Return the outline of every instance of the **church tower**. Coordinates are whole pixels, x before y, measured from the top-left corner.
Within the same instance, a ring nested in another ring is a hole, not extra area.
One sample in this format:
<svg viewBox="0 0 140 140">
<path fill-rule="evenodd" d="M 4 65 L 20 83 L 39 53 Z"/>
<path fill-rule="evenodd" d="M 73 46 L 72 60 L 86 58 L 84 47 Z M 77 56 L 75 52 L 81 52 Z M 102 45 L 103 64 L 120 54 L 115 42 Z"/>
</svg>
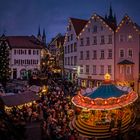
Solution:
<svg viewBox="0 0 140 140">
<path fill-rule="evenodd" d="M 110 5 L 108 17 L 106 14 L 105 16 L 105 20 L 111 24 L 115 26 L 117 26 L 117 22 L 115 12 L 113 16 L 113 12 L 111 4 Z"/>
</svg>

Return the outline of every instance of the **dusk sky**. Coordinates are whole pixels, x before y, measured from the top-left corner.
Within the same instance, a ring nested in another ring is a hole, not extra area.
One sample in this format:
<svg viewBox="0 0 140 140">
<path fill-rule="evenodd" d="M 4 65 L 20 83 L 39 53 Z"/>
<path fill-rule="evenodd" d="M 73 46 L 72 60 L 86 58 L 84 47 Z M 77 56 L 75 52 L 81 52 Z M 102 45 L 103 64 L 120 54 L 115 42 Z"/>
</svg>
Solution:
<svg viewBox="0 0 140 140">
<path fill-rule="evenodd" d="M 111 3 L 113 10 L 116 14 L 117 19 L 118 23 L 119 23 L 121 19 L 124 15 L 126 13 L 130 16 L 132 20 L 140 25 L 140 0 L 1 0 L 0 7 L 0 34 L 3 34 L 5 32 L 6 35 L 37 35 L 39 25 L 40 25 L 41 33 L 42 33 L 43 28 L 46 30 L 47 42 L 52 38 L 59 33 L 60 33 L 64 34 L 66 31 L 66 27 L 68 22 L 68 18 L 71 17 L 86 19 L 88 19 L 95 13 L 96 13 L 104 17 L 105 14 L 108 13 L 110 4 Z"/>
</svg>

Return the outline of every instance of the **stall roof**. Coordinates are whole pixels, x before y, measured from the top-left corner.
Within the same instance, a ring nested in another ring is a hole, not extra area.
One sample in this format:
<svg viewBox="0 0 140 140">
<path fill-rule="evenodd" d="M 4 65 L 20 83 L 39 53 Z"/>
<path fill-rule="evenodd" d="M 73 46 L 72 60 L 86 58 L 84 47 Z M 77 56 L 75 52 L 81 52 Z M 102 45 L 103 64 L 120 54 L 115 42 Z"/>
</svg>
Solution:
<svg viewBox="0 0 140 140">
<path fill-rule="evenodd" d="M 25 91 L 25 92 L 18 94 L 13 95 L 3 96 L 0 97 L 2 100 L 4 104 L 5 105 L 9 107 L 11 107 L 26 104 L 24 103 L 29 103 L 30 102 L 39 100 L 41 98 L 37 95 L 35 94 L 37 93 L 30 91 Z"/>
</svg>

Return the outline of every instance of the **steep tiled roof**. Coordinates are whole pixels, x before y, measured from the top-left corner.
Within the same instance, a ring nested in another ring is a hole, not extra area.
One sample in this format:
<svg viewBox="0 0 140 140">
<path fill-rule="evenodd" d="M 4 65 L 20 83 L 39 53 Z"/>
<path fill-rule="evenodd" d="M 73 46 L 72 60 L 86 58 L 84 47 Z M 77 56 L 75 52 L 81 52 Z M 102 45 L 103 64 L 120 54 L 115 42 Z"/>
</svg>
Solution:
<svg viewBox="0 0 140 140">
<path fill-rule="evenodd" d="M 80 19 L 74 18 L 70 18 L 71 21 L 74 27 L 76 34 L 76 35 L 80 35 L 79 34 L 87 23 L 89 21 L 87 20 Z"/>
<path fill-rule="evenodd" d="M 7 36 L 5 37 L 9 43 L 9 46 L 12 48 L 29 48 L 34 49 L 32 48 L 38 49 L 42 49 L 43 45 L 43 43 L 38 40 L 35 36 Z"/>
</svg>

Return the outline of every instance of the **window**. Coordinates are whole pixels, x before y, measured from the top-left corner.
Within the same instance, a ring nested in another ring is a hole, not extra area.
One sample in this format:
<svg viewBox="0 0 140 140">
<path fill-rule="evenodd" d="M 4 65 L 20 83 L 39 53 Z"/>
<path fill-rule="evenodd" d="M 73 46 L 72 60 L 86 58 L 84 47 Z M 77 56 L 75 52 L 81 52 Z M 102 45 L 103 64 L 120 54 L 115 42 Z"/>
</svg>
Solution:
<svg viewBox="0 0 140 140">
<path fill-rule="evenodd" d="M 86 74 L 89 74 L 89 65 L 86 65 Z"/>
<path fill-rule="evenodd" d="M 71 52 L 73 52 L 73 44 L 71 44 Z"/>
<path fill-rule="evenodd" d="M 96 75 L 96 65 L 93 65 L 93 75 Z"/>
<path fill-rule="evenodd" d="M 68 56 L 68 65 L 70 65 L 70 58 Z"/>
<path fill-rule="evenodd" d="M 68 54 L 70 51 L 70 45 L 68 45 Z"/>
<path fill-rule="evenodd" d="M 70 39 L 69 38 L 71 37 L 67 36 L 67 41 L 69 42 Z"/>
<path fill-rule="evenodd" d="M 101 65 L 100 68 L 100 74 L 103 75 L 104 73 L 104 65 Z"/>
<path fill-rule="evenodd" d="M 28 54 L 30 55 L 31 54 L 31 50 L 28 50 Z"/>
<path fill-rule="evenodd" d="M 97 25 L 93 26 L 93 33 L 97 33 L 97 26 L 95 26 Z"/>
<path fill-rule="evenodd" d="M 90 58 L 90 56 L 89 51 L 86 51 L 86 59 L 89 60 Z"/>
<path fill-rule="evenodd" d="M 125 50 L 121 49 L 119 54 L 122 59 L 124 56 L 124 51 Z"/>
<path fill-rule="evenodd" d="M 97 45 L 97 36 L 93 36 L 93 45 Z"/>
<path fill-rule="evenodd" d="M 74 56 L 74 66 L 76 66 L 77 62 L 77 56 Z"/>
<path fill-rule="evenodd" d="M 78 51 L 77 50 L 77 43 L 75 41 L 74 46 L 74 52 Z"/>
<path fill-rule="evenodd" d="M 93 50 L 93 59 L 97 59 L 97 51 L 95 50 Z"/>
<path fill-rule="evenodd" d="M 14 50 L 14 55 L 16 55 L 16 50 Z"/>
<path fill-rule="evenodd" d="M 111 74 L 112 74 L 112 69 L 111 65 L 108 65 L 108 73 Z"/>
<path fill-rule="evenodd" d="M 119 42 L 124 42 L 124 36 L 123 35 L 119 35 Z"/>
<path fill-rule="evenodd" d="M 122 65 L 120 65 L 120 71 L 119 69 L 120 74 L 123 74 L 124 72 L 124 66 Z"/>
<path fill-rule="evenodd" d="M 71 34 L 71 40 L 73 40 L 73 34 Z"/>
<path fill-rule="evenodd" d="M 39 50 L 36 50 L 37 56 L 39 54 Z"/>
<path fill-rule="evenodd" d="M 35 54 L 35 50 L 33 50 L 33 56 Z"/>
<path fill-rule="evenodd" d="M 83 65 L 80 65 L 80 73 L 83 74 Z"/>
<path fill-rule="evenodd" d="M 105 44 L 105 40 L 103 34 L 101 37 L 101 44 Z"/>
<path fill-rule="evenodd" d="M 130 42 L 133 40 L 133 37 L 130 33 L 127 37 L 127 41 Z"/>
<path fill-rule="evenodd" d="M 126 74 L 131 74 L 131 67 L 132 66 L 128 65 L 126 67 Z"/>
<path fill-rule="evenodd" d="M 112 44 L 112 35 L 109 35 L 108 38 L 108 44 Z"/>
<path fill-rule="evenodd" d="M 88 36 L 86 39 L 86 45 L 89 46 L 90 44 L 90 38 Z"/>
<path fill-rule="evenodd" d="M 73 56 L 71 56 L 71 65 L 73 65 Z"/>
<path fill-rule="evenodd" d="M 104 59 L 104 50 L 101 50 L 101 55 L 100 59 Z"/>
<path fill-rule="evenodd" d="M 129 49 L 128 52 L 128 57 L 131 58 L 132 58 L 133 54 L 133 53 L 132 49 Z"/>
<path fill-rule="evenodd" d="M 65 54 L 67 54 L 67 46 L 65 46 Z"/>
<path fill-rule="evenodd" d="M 84 45 L 84 41 L 82 37 L 80 40 L 80 46 L 83 46 Z"/>
<path fill-rule="evenodd" d="M 65 65 L 67 65 L 67 57 L 65 57 Z"/>
<path fill-rule="evenodd" d="M 83 51 L 81 51 L 80 54 L 80 60 L 83 60 Z"/>
<path fill-rule="evenodd" d="M 108 59 L 112 59 L 112 49 L 109 49 L 108 52 Z"/>
<path fill-rule="evenodd" d="M 101 26 L 101 31 L 103 31 L 103 26 Z"/>
</svg>

